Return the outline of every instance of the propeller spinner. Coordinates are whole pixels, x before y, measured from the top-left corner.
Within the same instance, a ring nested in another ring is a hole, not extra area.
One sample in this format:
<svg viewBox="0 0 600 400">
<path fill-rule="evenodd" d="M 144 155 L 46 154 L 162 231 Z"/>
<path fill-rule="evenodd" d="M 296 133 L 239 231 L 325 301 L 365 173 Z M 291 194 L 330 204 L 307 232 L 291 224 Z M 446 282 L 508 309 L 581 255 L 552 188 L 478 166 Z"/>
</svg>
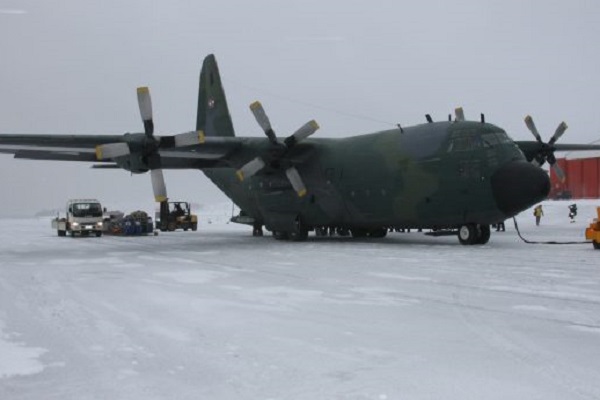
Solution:
<svg viewBox="0 0 600 400">
<path fill-rule="evenodd" d="M 273 165 L 274 161 L 278 161 L 283 158 L 288 150 L 292 149 L 295 145 L 316 132 L 320 128 L 315 120 L 309 121 L 288 137 L 282 143 L 278 140 L 264 109 L 260 102 L 256 101 L 249 106 L 258 123 L 271 143 L 272 148 L 267 155 L 257 157 L 247 163 L 236 172 L 237 177 L 241 181 L 254 175 L 268 165 Z M 287 178 L 299 197 L 305 196 L 307 192 L 306 187 L 296 167 L 292 165 L 285 170 Z"/>
</svg>

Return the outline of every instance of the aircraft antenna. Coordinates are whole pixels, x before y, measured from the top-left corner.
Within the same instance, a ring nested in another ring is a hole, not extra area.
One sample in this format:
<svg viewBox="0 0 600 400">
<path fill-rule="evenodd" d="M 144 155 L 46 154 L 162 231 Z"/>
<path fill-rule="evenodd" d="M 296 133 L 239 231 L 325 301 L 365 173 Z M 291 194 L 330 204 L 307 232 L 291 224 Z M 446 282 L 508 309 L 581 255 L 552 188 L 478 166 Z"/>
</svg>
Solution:
<svg viewBox="0 0 600 400">
<path fill-rule="evenodd" d="M 433 120 L 430 114 L 426 114 L 425 116 L 428 123 L 433 123 Z"/>
<path fill-rule="evenodd" d="M 403 129 L 400 123 L 398 123 L 396 124 L 401 133 L 404 133 Z"/>
<path fill-rule="evenodd" d="M 484 113 L 481 113 L 481 123 L 485 123 L 485 117 Z"/>
</svg>

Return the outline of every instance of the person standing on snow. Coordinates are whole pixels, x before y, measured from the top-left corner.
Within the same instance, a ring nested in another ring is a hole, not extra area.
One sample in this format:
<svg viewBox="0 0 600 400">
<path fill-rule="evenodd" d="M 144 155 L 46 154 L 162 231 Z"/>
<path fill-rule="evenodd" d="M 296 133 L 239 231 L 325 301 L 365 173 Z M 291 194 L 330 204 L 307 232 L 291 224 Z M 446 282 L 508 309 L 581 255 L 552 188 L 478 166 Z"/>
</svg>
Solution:
<svg viewBox="0 0 600 400">
<path fill-rule="evenodd" d="M 575 222 L 574 219 L 577 215 L 577 205 L 574 203 L 568 206 L 569 210 L 569 217 L 571 221 L 570 221 L 571 223 Z"/>
<path fill-rule="evenodd" d="M 541 217 L 544 215 L 541 203 L 540 205 L 535 206 L 533 213 L 536 219 L 536 226 L 539 226 L 541 219 Z"/>
</svg>

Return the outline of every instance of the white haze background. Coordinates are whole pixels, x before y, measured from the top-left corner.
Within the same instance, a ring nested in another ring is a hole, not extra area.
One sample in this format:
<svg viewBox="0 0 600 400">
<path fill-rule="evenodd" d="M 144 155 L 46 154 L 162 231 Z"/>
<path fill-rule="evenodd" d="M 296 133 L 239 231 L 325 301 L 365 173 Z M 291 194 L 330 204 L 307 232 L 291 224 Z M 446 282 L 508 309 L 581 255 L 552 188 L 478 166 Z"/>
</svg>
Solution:
<svg viewBox="0 0 600 400">
<path fill-rule="evenodd" d="M 218 1 L 63 1 L 59 2 L 0 0 L 0 133 L 117 134 L 142 130 L 135 94 L 136 86 L 149 85 L 152 93 L 157 134 L 173 134 L 195 128 L 198 76 L 202 58 L 209 53 L 216 53 L 237 135 L 263 135 L 247 108 L 256 98 L 262 101 L 278 134 L 285 136 L 313 117 L 322 125 L 318 137 L 340 137 L 423 122 L 426 112 L 438 120 L 446 118 L 456 106 L 463 106 L 469 119 L 478 119 L 482 111 L 490 121 L 504 128 L 515 139 L 532 139 L 522 120 L 530 112 L 546 139 L 563 119 L 571 126 L 561 142 L 587 143 L 598 139 L 598 72 L 600 65 L 596 42 L 600 34 L 600 3 L 588 1 L 398 1 Z M 122 201 L 153 202 L 149 175 L 131 176 L 126 171 L 92 171 L 87 164 L 12 160 L 10 156 L 0 154 L 1 215 L 31 215 L 42 209 L 60 208 L 71 197 L 97 197 L 109 205 Z M 209 204 L 225 199 L 199 171 L 166 171 L 170 198 Z"/>
</svg>

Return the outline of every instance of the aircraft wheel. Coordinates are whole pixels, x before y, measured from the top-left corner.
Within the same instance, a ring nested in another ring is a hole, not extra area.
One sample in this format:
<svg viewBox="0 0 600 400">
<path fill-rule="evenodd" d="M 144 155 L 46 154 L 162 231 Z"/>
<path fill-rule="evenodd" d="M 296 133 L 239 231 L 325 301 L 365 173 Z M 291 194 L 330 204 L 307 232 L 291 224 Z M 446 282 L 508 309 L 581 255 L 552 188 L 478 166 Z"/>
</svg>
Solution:
<svg viewBox="0 0 600 400">
<path fill-rule="evenodd" d="M 365 229 L 359 228 L 354 228 L 350 230 L 351 233 L 353 238 L 363 238 L 367 236 L 367 232 Z"/>
<path fill-rule="evenodd" d="M 302 228 L 297 231 L 291 232 L 288 235 L 290 240 L 298 242 L 303 241 L 305 241 L 308 237 L 308 230 Z"/>
<path fill-rule="evenodd" d="M 479 225 L 477 226 L 478 236 L 476 242 L 476 244 L 485 244 L 489 241 L 491 234 L 490 226 L 488 225 Z"/>
<path fill-rule="evenodd" d="M 381 228 L 379 229 L 375 229 L 368 232 L 368 236 L 372 238 L 384 238 L 387 234 L 387 229 L 385 228 Z"/>
<path fill-rule="evenodd" d="M 288 240 L 289 238 L 289 236 L 287 232 L 279 231 L 273 231 L 273 237 L 277 240 Z"/>
<path fill-rule="evenodd" d="M 336 233 L 337 235 L 342 237 L 346 237 L 350 235 L 350 231 L 348 229 L 344 228 L 336 228 Z"/>
<path fill-rule="evenodd" d="M 326 228 L 328 227 L 318 227 L 316 228 L 315 229 L 315 235 L 319 237 L 322 237 L 327 236 L 328 229 Z"/>
<path fill-rule="evenodd" d="M 479 235 L 477 228 L 475 224 L 464 224 L 459 227 L 458 234 L 458 238 L 460 243 L 464 245 L 470 245 L 475 244 Z"/>
<path fill-rule="evenodd" d="M 258 224 L 257 224 L 253 226 L 253 229 L 252 236 L 257 237 L 262 237 L 263 235 L 262 225 Z"/>
</svg>

